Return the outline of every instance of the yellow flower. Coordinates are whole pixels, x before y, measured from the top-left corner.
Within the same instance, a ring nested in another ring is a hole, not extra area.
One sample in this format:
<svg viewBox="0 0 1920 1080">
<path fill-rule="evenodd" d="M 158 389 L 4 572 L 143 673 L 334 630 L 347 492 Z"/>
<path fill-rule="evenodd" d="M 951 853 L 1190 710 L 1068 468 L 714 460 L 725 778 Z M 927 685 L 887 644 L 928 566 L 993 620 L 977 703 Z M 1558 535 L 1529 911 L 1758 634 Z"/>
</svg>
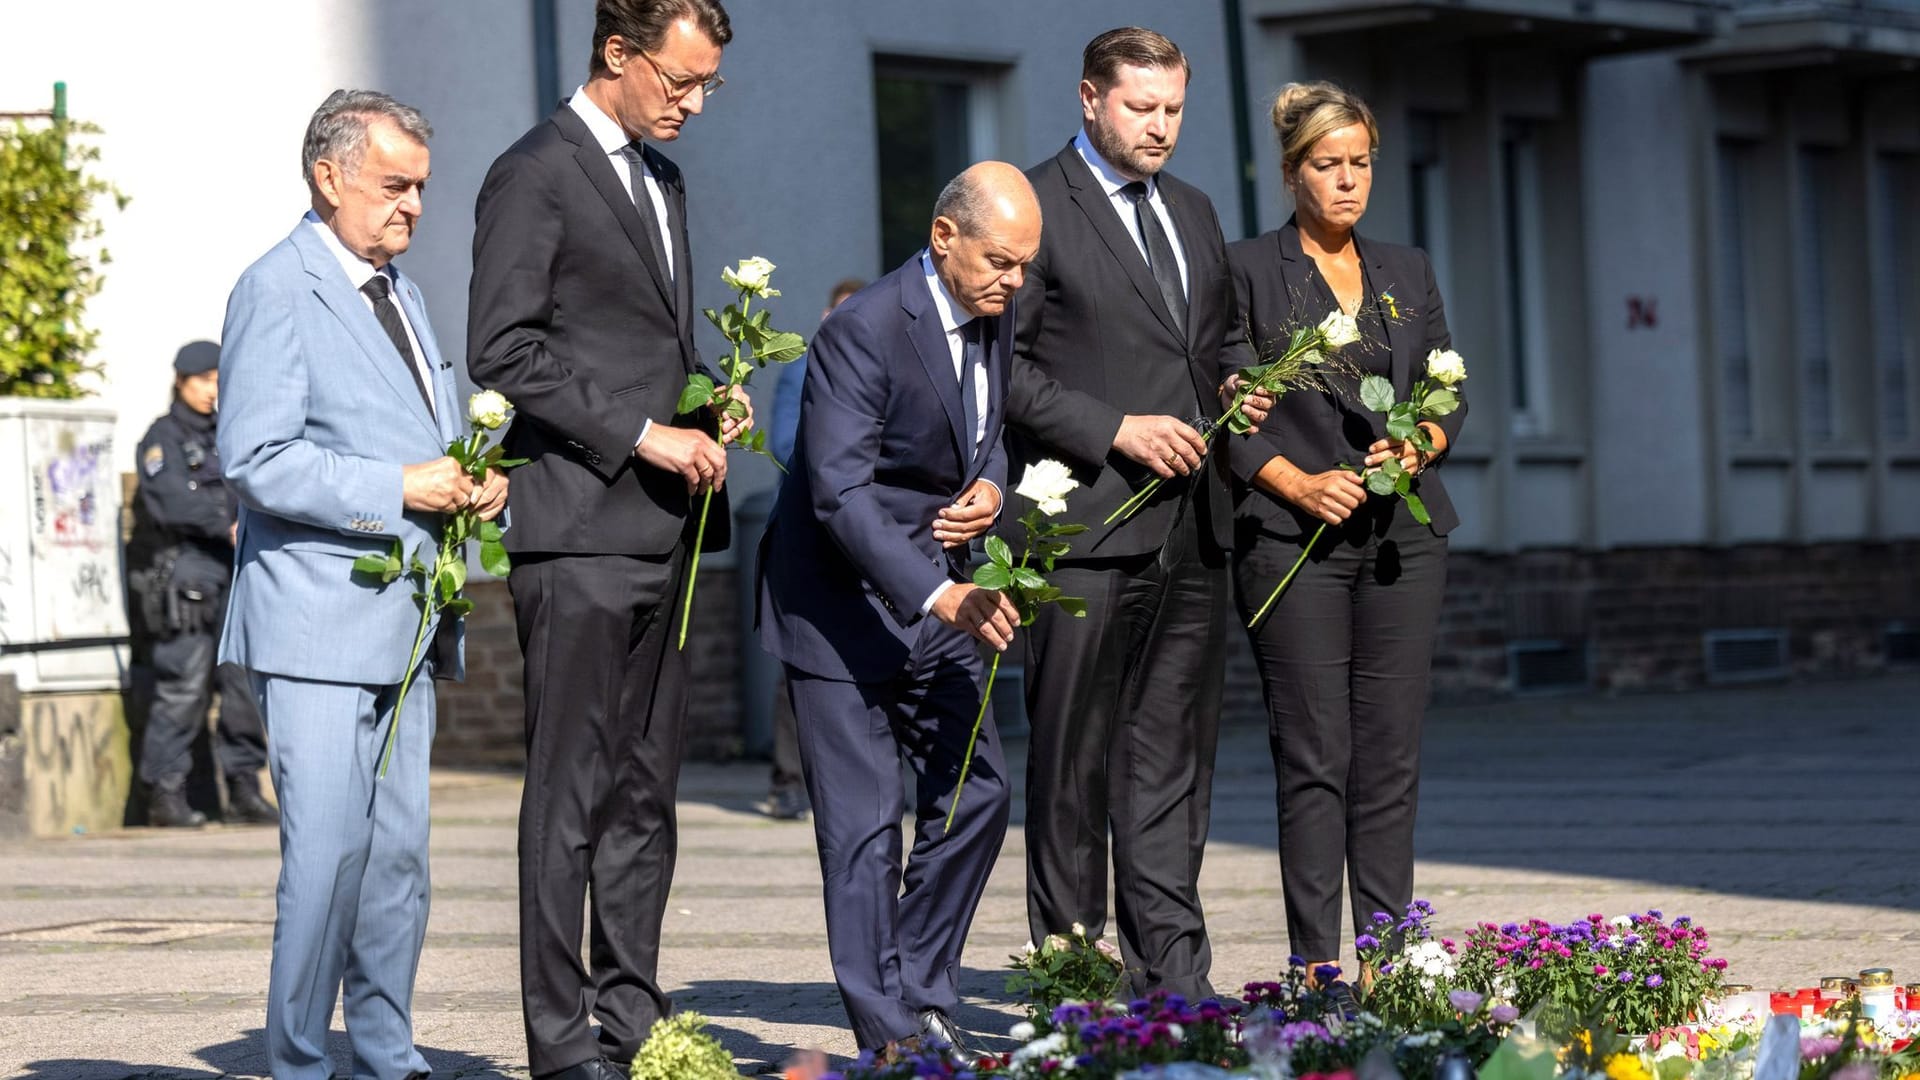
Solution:
<svg viewBox="0 0 1920 1080">
<path fill-rule="evenodd" d="M 1650 1072 L 1637 1055 L 1622 1053 L 1614 1055 L 1607 1060 L 1605 1071 L 1609 1080 L 1652 1080 Z"/>
</svg>

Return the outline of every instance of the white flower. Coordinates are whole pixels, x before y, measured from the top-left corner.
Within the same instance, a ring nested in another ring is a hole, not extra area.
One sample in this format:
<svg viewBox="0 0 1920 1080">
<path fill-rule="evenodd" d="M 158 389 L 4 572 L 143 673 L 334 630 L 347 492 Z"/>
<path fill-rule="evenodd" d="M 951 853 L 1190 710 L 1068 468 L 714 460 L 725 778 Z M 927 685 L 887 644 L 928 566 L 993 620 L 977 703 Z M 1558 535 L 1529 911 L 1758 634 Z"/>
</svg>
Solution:
<svg viewBox="0 0 1920 1080">
<path fill-rule="evenodd" d="M 1629 928 L 1633 925 L 1630 917 L 1625 915 L 1614 916 L 1611 921 L 1614 926 L 1622 928 Z"/>
<path fill-rule="evenodd" d="M 770 277 L 775 265 L 765 258 L 756 256 L 741 261 L 737 267 L 722 269 L 722 279 L 729 287 L 758 296 L 780 295 L 776 291 L 769 289 Z"/>
<path fill-rule="evenodd" d="M 1074 479 L 1068 466 L 1056 459 L 1046 459 L 1030 465 L 1015 490 L 1016 494 L 1036 502 L 1041 513 L 1050 516 L 1057 515 L 1067 510 L 1065 495 L 1079 486 L 1079 482 Z M 1076 922 L 1072 931 L 1077 935 L 1084 935 L 1085 927 Z"/>
<path fill-rule="evenodd" d="M 1318 328 L 1330 348 L 1340 348 L 1360 340 L 1361 335 L 1355 319 L 1336 309 L 1327 315 Z"/>
<path fill-rule="evenodd" d="M 1071 933 L 1077 937 L 1085 937 L 1086 929 L 1082 923 L 1077 921 L 1071 924 Z M 1034 474 L 1033 469 L 1030 468 L 1026 480 L 1023 480 L 1022 489 L 1032 479 Z M 1017 493 L 1025 494 L 1037 500 L 1047 497 L 1040 495 L 1021 491 Z"/>
<path fill-rule="evenodd" d="M 1169 1034 L 1176 1043 L 1184 1040 L 1184 1030 L 1183 1026 L 1177 1023 L 1170 1023 L 1168 1027 Z"/>
<path fill-rule="evenodd" d="M 470 419 L 475 425 L 490 430 L 496 430 L 505 422 L 512 405 L 503 395 L 493 390 L 482 390 L 472 395 L 469 400 L 468 413 Z"/>
<path fill-rule="evenodd" d="M 1036 1033 L 1035 1025 L 1028 1021 L 1021 1021 L 1009 1028 L 1009 1036 L 1018 1041 L 1024 1043 L 1033 1039 Z"/>
<path fill-rule="evenodd" d="M 1468 377 L 1463 358 L 1452 349 L 1436 350 L 1429 352 L 1426 363 L 1427 375 L 1450 389 Z"/>
</svg>

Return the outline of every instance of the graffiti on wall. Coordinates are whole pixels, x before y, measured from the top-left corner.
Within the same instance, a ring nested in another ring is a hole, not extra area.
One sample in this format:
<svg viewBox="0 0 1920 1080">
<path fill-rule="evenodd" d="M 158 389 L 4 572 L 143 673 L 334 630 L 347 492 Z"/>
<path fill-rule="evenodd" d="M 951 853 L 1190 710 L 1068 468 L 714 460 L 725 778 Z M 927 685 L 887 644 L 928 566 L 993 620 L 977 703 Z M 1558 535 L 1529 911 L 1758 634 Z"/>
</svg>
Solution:
<svg viewBox="0 0 1920 1080">
<path fill-rule="evenodd" d="M 24 699 L 26 750 L 25 772 L 29 828 L 38 835 L 57 835 L 79 830 L 99 831 L 116 827 L 122 820 L 131 774 L 127 734 L 117 693 L 46 695 Z"/>
<path fill-rule="evenodd" d="M 31 636 L 48 640 L 125 635 L 127 631 L 118 571 L 119 535 L 119 480 L 111 465 L 111 423 L 107 421 L 35 418 L 26 423 L 30 519 L 28 538 L 35 609 Z M 30 636 L 24 627 L 11 630 L 16 639 Z"/>
</svg>

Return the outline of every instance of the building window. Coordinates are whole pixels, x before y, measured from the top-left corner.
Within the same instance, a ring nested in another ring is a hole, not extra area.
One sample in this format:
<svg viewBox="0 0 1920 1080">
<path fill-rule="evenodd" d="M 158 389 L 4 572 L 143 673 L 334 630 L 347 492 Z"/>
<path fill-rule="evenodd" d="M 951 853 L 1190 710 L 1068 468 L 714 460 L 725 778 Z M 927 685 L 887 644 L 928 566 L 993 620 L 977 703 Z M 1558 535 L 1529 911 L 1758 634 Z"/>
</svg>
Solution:
<svg viewBox="0 0 1920 1080">
<path fill-rule="evenodd" d="M 920 57 L 877 56 L 873 66 L 879 177 L 882 269 L 891 270 L 925 245 L 933 205 L 945 183 L 971 163 L 998 155 L 998 70 Z"/>
<path fill-rule="evenodd" d="M 1831 148 L 1803 147 L 1799 150 L 1797 265 L 1802 273 L 1796 286 L 1795 335 L 1801 373 L 1801 409 L 1807 437 L 1814 442 L 1832 442 L 1835 434 L 1834 393 L 1828 328 L 1829 308 L 1826 292 L 1830 267 L 1825 246 L 1830 242 L 1828 208 L 1836 194 L 1832 179 L 1838 156 Z"/>
<path fill-rule="evenodd" d="M 1540 149 L 1531 122 L 1509 119 L 1505 125 L 1501 142 L 1502 216 L 1505 238 L 1504 260 L 1514 434 L 1522 436 L 1546 435 L 1551 431 L 1550 391 L 1547 366 L 1547 320 L 1543 287 L 1544 264 Z"/>
<path fill-rule="evenodd" d="M 1875 214 L 1881 241 L 1874 249 L 1872 322 L 1880 388 L 1881 416 L 1885 441 L 1903 443 L 1913 438 L 1911 374 L 1916 358 L 1916 324 L 1911 307 L 1916 300 L 1914 266 L 1916 233 L 1911 219 L 1920 209 L 1914 194 L 1920 175 L 1913 154 L 1881 153 L 1875 161 Z"/>
<path fill-rule="evenodd" d="M 1408 144 L 1409 148 L 1411 237 L 1413 245 L 1426 251 L 1431 260 L 1442 295 L 1447 295 L 1446 278 L 1450 260 L 1447 177 L 1442 151 L 1442 115 L 1414 110 L 1409 116 Z"/>
<path fill-rule="evenodd" d="M 1753 150 L 1750 144 L 1724 139 L 1718 145 L 1717 239 L 1718 243 L 1715 291 L 1715 338 L 1717 342 L 1722 385 L 1722 420 L 1729 439 L 1746 442 L 1754 437 L 1752 358 L 1750 354 L 1747 299 L 1749 288 L 1746 255 L 1746 222 L 1751 199 L 1750 186 Z"/>
</svg>

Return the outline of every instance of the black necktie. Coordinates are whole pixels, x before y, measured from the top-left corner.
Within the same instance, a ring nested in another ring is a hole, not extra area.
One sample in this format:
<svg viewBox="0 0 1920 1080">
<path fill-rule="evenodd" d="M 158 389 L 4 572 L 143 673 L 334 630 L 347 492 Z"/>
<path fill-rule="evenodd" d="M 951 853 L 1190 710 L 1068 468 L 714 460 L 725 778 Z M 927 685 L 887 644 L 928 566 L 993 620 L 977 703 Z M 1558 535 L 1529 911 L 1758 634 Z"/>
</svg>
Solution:
<svg viewBox="0 0 1920 1080">
<path fill-rule="evenodd" d="M 396 302 L 391 295 L 391 283 L 384 272 L 376 272 L 372 278 L 360 287 L 360 291 L 371 300 L 375 316 L 398 352 L 431 414 L 435 413 L 431 395 L 422 376 L 417 356 L 414 352 Z"/>
<path fill-rule="evenodd" d="M 672 282 L 673 272 L 664 252 L 660 222 L 651 196 L 646 186 L 642 152 L 638 143 L 631 143 L 621 149 L 620 154 L 626 161 L 630 172 L 633 202 L 644 226 L 650 248 L 662 272 L 667 275 L 668 283 Z"/>
<path fill-rule="evenodd" d="M 962 327 L 963 343 L 960 379 L 961 389 L 964 461 L 970 467 L 977 452 L 980 409 L 975 373 L 984 361 L 984 353 L 981 339 L 983 319 L 976 317 Z"/>
<path fill-rule="evenodd" d="M 1148 190 L 1145 182 L 1135 181 L 1122 186 L 1121 192 L 1134 206 L 1139 232 L 1147 251 L 1150 271 L 1182 339 L 1186 336 L 1188 305 L 1172 244 L 1157 214 L 1148 201 Z"/>
</svg>

